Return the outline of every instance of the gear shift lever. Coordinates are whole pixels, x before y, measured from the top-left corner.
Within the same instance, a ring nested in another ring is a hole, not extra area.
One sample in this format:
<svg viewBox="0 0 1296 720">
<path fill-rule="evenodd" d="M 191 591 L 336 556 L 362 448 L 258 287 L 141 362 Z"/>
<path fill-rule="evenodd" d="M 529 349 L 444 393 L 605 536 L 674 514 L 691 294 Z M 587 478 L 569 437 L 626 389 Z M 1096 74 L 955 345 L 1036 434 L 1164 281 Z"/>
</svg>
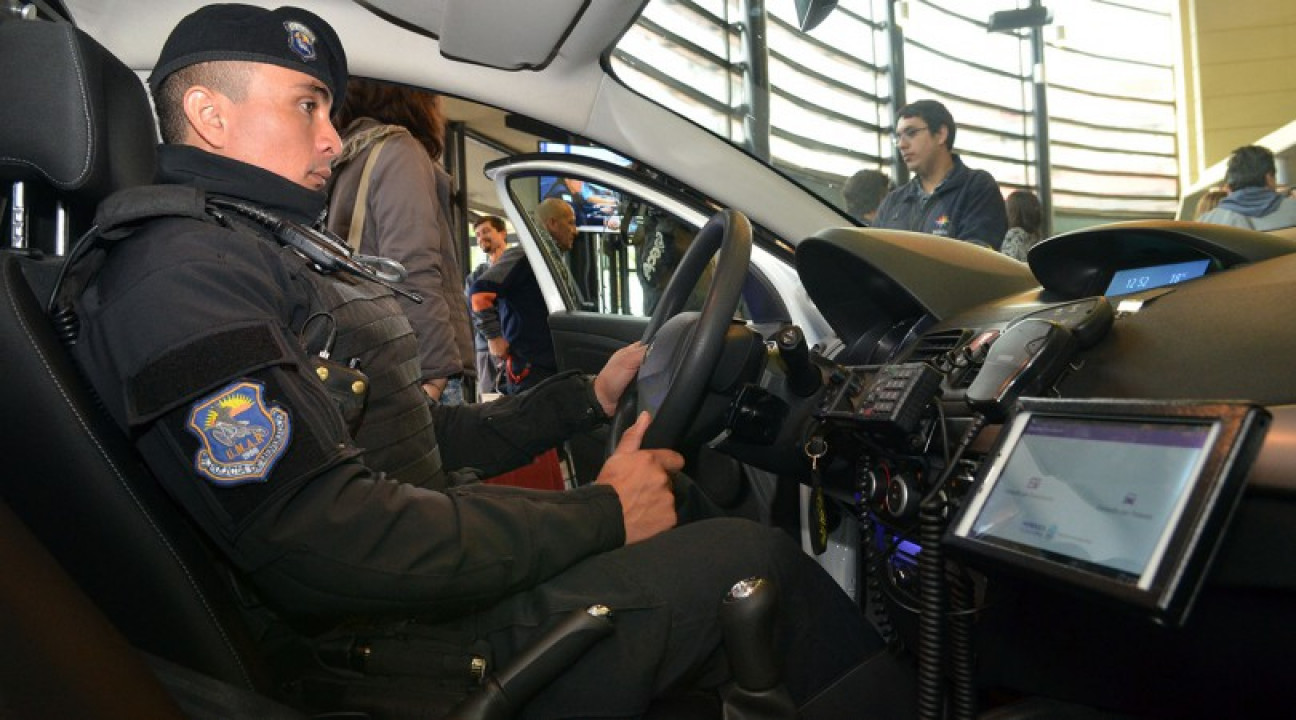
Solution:
<svg viewBox="0 0 1296 720">
<path fill-rule="evenodd" d="M 774 648 L 777 605 L 777 594 L 773 584 L 762 578 L 749 578 L 735 584 L 722 602 L 719 615 L 724 642 L 734 679 L 732 686 L 723 693 L 725 720 L 770 720 L 796 717 L 796 709 L 782 682 L 782 668 Z"/>
</svg>

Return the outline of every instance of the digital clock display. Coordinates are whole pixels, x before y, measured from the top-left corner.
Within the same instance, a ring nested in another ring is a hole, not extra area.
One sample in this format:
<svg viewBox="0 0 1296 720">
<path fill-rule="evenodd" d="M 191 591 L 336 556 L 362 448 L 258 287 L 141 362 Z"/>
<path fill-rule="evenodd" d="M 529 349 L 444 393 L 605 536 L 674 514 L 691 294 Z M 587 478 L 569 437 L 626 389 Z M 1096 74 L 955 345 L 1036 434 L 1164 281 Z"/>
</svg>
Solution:
<svg viewBox="0 0 1296 720">
<path fill-rule="evenodd" d="M 1194 261 L 1116 271 L 1104 295 L 1110 296 L 1118 296 L 1174 284 L 1203 276 L 1209 266 L 1209 260 Z"/>
</svg>

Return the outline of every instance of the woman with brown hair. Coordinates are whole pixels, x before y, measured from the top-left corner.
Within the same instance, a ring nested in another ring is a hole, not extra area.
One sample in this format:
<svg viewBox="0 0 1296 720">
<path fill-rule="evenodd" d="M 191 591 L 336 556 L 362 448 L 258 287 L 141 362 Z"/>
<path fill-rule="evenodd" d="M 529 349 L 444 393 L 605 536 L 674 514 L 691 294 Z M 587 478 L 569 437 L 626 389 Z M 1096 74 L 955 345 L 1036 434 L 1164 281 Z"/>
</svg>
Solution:
<svg viewBox="0 0 1296 720">
<path fill-rule="evenodd" d="M 464 396 L 462 378 L 472 378 L 475 372 L 472 329 L 463 300 L 462 274 L 451 227 L 452 178 L 439 163 L 444 147 L 444 117 L 439 94 L 353 77 L 336 122 L 345 144 L 333 168 L 328 226 L 360 254 L 384 257 L 401 262 L 408 274 L 401 286 L 424 297 L 422 304 L 398 296 L 418 340 L 421 378 L 425 392 L 435 401 L 458 404 Z"/>
<path fill-rule="evenodd" d="M 1027 251 L 1041 239 L 1040 232 L 1042 221 L 1042 208 L 1038 197 L 1030 191 L 1018 190 L 1008 196 L 1005 203 L 1009 229 L 1006 234 L 1001 247 L 1001 252 L 1020 261 L 1025 262 L 1027 258 Z"/>
</svg>

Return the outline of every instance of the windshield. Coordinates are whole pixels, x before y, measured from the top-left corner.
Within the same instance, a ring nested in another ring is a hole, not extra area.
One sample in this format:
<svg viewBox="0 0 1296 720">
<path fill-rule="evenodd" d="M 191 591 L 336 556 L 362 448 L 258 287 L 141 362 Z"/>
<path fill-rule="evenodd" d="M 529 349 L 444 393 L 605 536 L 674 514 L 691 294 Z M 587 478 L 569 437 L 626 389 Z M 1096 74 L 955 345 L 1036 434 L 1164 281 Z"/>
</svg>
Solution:
<svg viewBox="0 0 1296 720">
<path fill-rule="evenodd" d="M 1176 76 L 1176 4 L 1170 0 L 1055 0 L 1046 25 L 1011 28 L 1031 20 L 1029 0 L 841 0 L 823 22 L 806 32 L 799 29 L 796 0 L 653 0 L 612 52 L 613 72 L 629 87 L 769 163 L 831 204 L 847 210 L 847 181 L 860 170 L 880 171 L 894 184 L 904 183 L 911 176 L 893 144 L 896 109 L 917 100 L 934 99 L 948 107 L 958 127 L 954 149 L 969 167 L 990 171 L 1005 196 L 1021 188 L 1041 195 L 1055 232 L 1119 219 L 1174 217 L 1180 191 Z M 1000 15 L 992 32 L 992 14 L 1017 8 L 1028 12 Z"/>
</svg>

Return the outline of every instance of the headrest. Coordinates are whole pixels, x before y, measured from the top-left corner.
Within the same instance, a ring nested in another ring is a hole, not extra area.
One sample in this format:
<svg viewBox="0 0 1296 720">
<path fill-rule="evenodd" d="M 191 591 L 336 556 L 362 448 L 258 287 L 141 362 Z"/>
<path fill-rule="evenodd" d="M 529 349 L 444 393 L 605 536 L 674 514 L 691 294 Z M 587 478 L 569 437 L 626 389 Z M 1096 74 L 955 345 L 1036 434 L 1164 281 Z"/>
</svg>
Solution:
<svg viewBox="0 0 1296 720">
<path fill-rule="evenodd" d="M 98 43 L 73 26 L 63 23 L 17 20 L 0 23 L 0 96 L 0 182 L 36 182 L 50 185 L 74 203 L 95 204 L 119 188 L 151 182 L 155 171 L 157 138 L 150 102 L 139 77 Z"/>
</svg>

